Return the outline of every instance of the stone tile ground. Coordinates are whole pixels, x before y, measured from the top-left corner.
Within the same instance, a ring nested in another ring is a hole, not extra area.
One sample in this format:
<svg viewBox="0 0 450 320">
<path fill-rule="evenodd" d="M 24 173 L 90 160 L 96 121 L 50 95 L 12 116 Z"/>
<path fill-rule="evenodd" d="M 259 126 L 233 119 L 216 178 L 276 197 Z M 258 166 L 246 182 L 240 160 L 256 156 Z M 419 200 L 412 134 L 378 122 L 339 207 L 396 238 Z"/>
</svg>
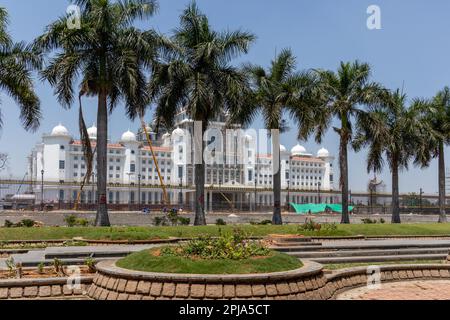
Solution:
<svg viewBox="0 0 450 320">
<path fill-rule="evenodd" d="M 416 281 L 398 282 L 382 284 L 380 288 L 376 289 L 370 289 L 366 287 L 359 288 L 347 291 L 337 296 L 336 300 L 450 300 L 450 280 L 438 280 L 434 281 L 430 280 L 425 280 L 423 281 Z"/>
</svg>

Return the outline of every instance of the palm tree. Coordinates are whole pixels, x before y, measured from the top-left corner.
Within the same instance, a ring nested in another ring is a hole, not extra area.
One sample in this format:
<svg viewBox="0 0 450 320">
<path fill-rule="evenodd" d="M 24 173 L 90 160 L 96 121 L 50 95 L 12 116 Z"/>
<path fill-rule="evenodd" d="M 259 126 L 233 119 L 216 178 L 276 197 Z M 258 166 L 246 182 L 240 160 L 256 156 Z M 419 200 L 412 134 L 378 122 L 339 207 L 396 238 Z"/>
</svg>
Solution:
<svg viewBox="0 0 450 320">
<path fill-rule="evenodd" d="M 152 100 L 156 105 L 155 118 L 167 127 L 172 127 L 175 116 L 181 109 L 185 110 L 191 119 L 201 124 L 203 137 L 210 121 L 216 118 L 224 110 L 235 109 L 242 104 L 242 96 L 246 89 L 245 77 L 241 71 L 230 64 L 232 59 L 243 53 L 247 53 L 250 45 L 255 38 L 252 34 L 241 31 L 216 32 L 212 29 L 206 16 L 200 12 L 194 1 L 183 12 L 180 17 L 180 26 L 172 37 L 173 49 L 160 63 L 155 65 L 149 85 L 149 90 Z M 195 180 L 196 190 L 195 225 L 206 225 L 204 207 L 205 165 L 205 160 L 201 157 L 195 161 Z M 197 147 L 203 151 L 206 143 L 198 141 Z"/>
<path fill-rule="evenodd" d="M 421 119 L 421 123 L 428 125 L 428 129 L 424 136 L 426 139 L 419 150 L 419 157 L 418 161 L 424 166 L 427 166 L 432 158 L 438 158 L 438 175 L 439 197 L 439 222 L 443 223 L 447 221 L 445 207 L 446 200 L 445 189 L 445 158 L 444 147 L 450 143 L 450 87 L 445 87 L 435 95 L 431 100 L 427 101 L 427 107 L 422 109 Z"/>
<path fill-rule="evenodd" d="M 41 113 L 39 100 L 34 91 L 31 70 L 40 68 L 41 63 L 41 59 L 39 54 L 23 43 L 14 43 L 7 30 L 8 20 L 8 16 L 5 8 L 0 8 L 0 90 L 4 91 L 16 101 L 20 109 L 20 119 L 23 125 L 26 130 L 36 130 L 40 123 Z M 2 126 L 2 118 L 0 113 L 0 130 Z"/>
<path fill-rule="evenodd" d="M 354 149 L 358 151 L 363 147 L 368 147 L 367 166 L 367 171 L 381 172 L 385 163 L 384 158 L 385 156 L 392 175 L 392 223 L 401 223 L 399 203 L 399 170 L 408 169 L 408 165 L 411 159 L 416 155 L 416 151 L 421 139 L 421 125 L 418 119 L 418 112 L 422 108 L 422 104 L 420 100 L 414 100 L 411 107 L 407 108 L 406 104 L 407 96 L 398 90 L 386 94 L 386 103 L 382 106 L 363 114 L 358 118 L 356 126 L 357 130 L 353 144 Z"/>
<path fill-rule="evenodd" d="M 367 106 L 376 104 L 381 102 L 386 90 L 382 88 L 380 84 L 370 81 L 371 74 L 371 70 L 368 64 L 356 61 L 352 63 L 347 63 L 341 62 L 337 72 L 321 70 L 316 70 L 319 80 L 318 88 L 323 107 L 323 115 L 319 120 L 323 122 L 316 126 L 321 129 L 317 134 L 317 138 L 323 134 L 331 123 L 330 119 L 334 118 L 340 123 L 340 127 L 334 127 L 335 132 L 339 134 L 340 140 L 339 154 L 340 176 L 340 182 L 342 201 L 342 214 L 341 223 L 350 224 L 348 209 L 349 186 L 348 185 L 348 145 L 352 140 L 353 134 L 352 121 L 362 116 L 365 111 L 364 105 Z"/>
<path fill-rule="evenodd" d="M 234 120 L 246 125 L 250 124 L 260 112 L 264 121 L 265 128 L 271 131 L 273 162 L 274 169 L 273 184 L 274 197 L 273 224 L 282 225 L 281 206 L 281 169 L 280 143 L 279 134 L 283 132 L 287 129 L 287 125 L 283 115 L 285 111 L 291 112 L 300 115 L 299 110 L 303 107 L 308 94 L 314 83 L 312 75 L 308 72 L 296 72 L 296 59 L 290 49 L 283 49 L 275 58 L 271 63 L 270 69 L 266 70 L 262 66 L 248 65 L 244 68 L 248 74 L 252 91 L 251 96 L 247 99 L 245 108 L 240 109 L 234 116 Z M 298 115 L 298 119 L 302 118 Z"/>
<path fill-rule="evenodd" d="M 113 2 L 112 0 L 76 0 L 75 4 L 80 5 L 81 17 L 81 23 L 80 28 L 69 28 L 68 20 L 70 16 L 64 16 L 48 26 L 44 34 L 35 40 L 35 46 L 44 52 L 55 52 L 42 74 L 43 79 L 47 80 L 54 88 L 59 101 L 62 106 L 68 108 L 72 105 L 74 98 L 74 82 L 80 81 L 80 95 L 96 96 L 98 100 L 97 121 L 98 134 L 97 141 L 97 171 L 98 203 L 96 221 L 96 226 L 106 226 L 110 225 L 107 207 L 106 193 L 107 179 L 107 153 L 108 111 L 112 111 L 120 101 L 124 102 L 127 115 L 132 119 L 141 113 L 147 101 L 146 86 L 147 80 L 144 74 L 145 70 L 150 67 L 155 57 L 158 38 L 154 31 L 141 31 L 133 26 L 133 22 L 138 19 L 146 19 L 154 14 L 157 7 L 155 0 L 121 0 Z"/>
</svg>

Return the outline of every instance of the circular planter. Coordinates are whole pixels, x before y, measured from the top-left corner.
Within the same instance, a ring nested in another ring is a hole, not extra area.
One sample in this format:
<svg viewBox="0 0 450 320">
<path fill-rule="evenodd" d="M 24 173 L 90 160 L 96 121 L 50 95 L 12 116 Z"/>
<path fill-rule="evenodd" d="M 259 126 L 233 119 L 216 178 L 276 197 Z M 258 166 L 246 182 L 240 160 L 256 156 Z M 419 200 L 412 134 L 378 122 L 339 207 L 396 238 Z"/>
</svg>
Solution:
<svg viewBox="0 0 450 320">
<path fill-rule="evenodd" d="M 326 283 L 326 279 L 322 271 L 322 266 L 317 263 L 305 261 L 302 268 L 290 271 L 282 272 L 259 274 L 231 275 L 203 275 L 158 273 L 134 271 L 117 267 L 114 260 L 100 262 L 96 265 L 97 273 L 88 293 L 91 298 L 101 300 L 129 300 L 182 299 L 296 299 L 326 299 L 330 297 L 320 296 Z"/>
</svg>

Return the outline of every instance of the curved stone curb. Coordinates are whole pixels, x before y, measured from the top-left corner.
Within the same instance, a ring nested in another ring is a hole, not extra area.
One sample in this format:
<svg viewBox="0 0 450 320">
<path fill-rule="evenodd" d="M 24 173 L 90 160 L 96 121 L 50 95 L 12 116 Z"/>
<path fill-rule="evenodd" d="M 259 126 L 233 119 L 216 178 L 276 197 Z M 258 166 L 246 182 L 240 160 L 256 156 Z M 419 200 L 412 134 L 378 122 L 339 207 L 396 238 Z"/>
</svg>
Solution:
<svg viewBox="0 0 450 320">
<path fill-rule="evenodd" d="M 133 271 L 120 268 L 115 265 L 114 260 L 100 262 L 96 265 L 97 273 L 88 292 L 89 297 L 100 300 L 128 300 L 185 299 L 189 300 L 198 299 L 290 299 L 294 300 L 311 299 L 326 299 L 327 297 L 321 295 L 321 290 L 327 283 L 320 264 L 308 261 L 304 261 L 304 267 L 293 271 L 262 274 L 236 275 L 200 275 L 156 273 Z"/>
<path fill-rule="evenodd" d="M 0 280 L 0 300 L 7 299 L 33 299 L 37 298 L 44 299 L 50 299 L 60 297 L 76 297 L 85 295 L 93 280 L 93 276 L 84 276 L 80 277 L 80 284 L 77 288 L 73 288 L 68 285 L 73 283 L 68 277 L 60 278 L 49 278 L 27 279 L 10 279 Z"/>
</svg>

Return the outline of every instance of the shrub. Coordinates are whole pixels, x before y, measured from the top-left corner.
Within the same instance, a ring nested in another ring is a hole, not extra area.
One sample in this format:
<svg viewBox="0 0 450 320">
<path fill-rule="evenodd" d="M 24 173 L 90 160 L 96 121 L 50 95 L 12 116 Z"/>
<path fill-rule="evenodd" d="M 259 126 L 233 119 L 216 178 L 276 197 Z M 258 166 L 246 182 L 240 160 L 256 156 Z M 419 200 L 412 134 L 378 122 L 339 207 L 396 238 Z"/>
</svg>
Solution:
<svg viewBox="0 0 450 320">
<path fill-rule="evenodd" d="M 190 218 L 180 217 L 178 213 L 178 210 L 176 209 L 167 210 L 165 207 L 163 211 L 164 215 L 165 216 L 159 217 L 155 217 L 153 220 L 153 224 L 156 226 L 166 226 L 189 225 L 190 223 Z"/>
<path fill-rule="evenodd" d="M 363 222 L 361 223 L 366 224 L 374 224 L 378 223 L 378 221 L 375 219 L 365 218 L 360 220 Z M 379 223 L 384 224 L 385 222 L 386 221 L 382 218 L 379 220 Z"/>
<path fill-rule="evenodd" d="M 300 232 L 309 231 L 319 231 L 321 230 L 321 226 L 320 224 L 315 222 L 311 219 L 306 219 L 306 220 L 303 224 L 298 227 L 298 231 Z"/>
<path fill-rule="evenodd" d="M 76 223 L 77 217 L 74 215 L 70 215 L 64 218 L 64 222 L 66 223 L 68 227 L 74 227 Z"/>
<path fill-rule="evenodd" d="M 264 220 L 260 222 L 251 221 L 250 224 L 253 225 L 271 225 L 272 223 L 272 221 L 270 220 Z"/>
<path fill-rule="evenodd" d="M 78 226 L 85 227 L 89 226 L 90 223 L 89 220 L 88 220 L 84 218 L 77 218 L 75 224 Z"/>
<path fill-rule="evenodd" d="M 5 220 L 4 225 L 4 227 L 9 228 L 10 228 L 14 227 L 14 223 L 9 220 Z"/>
<path fill-rule="evenodd" d="M 37 267 L 37 270 L 39 274 L 43 274 L 44 272 L 45 264 L 42 262 L 40 262 Z"/>
<path fill-rule="evenodd" d="M 220 218 L 216 220 L 216 225 L 221 226 L 227 225 L 227 223 L 222 219 Z"/>
<path fill-rule="evenodd" d="M 182 217 L 178 217 L 179 224 L 183 225 L 184 226 L 190 225 L 191 219 L 189 218 Z"/>
<path fill-rule="evenodd" d="M 96 271 L 95 266 L 95 260 L 91 257 L 85 259 L 85 264 L 88 268 L 89 270 L 89 272 L 94 273 Z"/>
<path fill-rule="evenodd" d="M 215 259 L 232 259 L 234 260 L 245 259 L 256 256 L 267 256 L 270 254 L 270 250 L 260 242 L 247 240 L 247 235 L 238 229 L 235 229 L 232 234 L 220 234 L 220 236 L 216 238 L 209 236 L 203 236 L 199 238 L 190 240 L 187 244 L 176 247 L 166 247 L 160 250 L 161 255 L 168 256 L 182 256 L 188 258 Z"/>
<path fill-rule="evenodd" d="M 78 218 L 74 215 L 70 215 L 66 217 L 65 218 L 64 220 L 68 227 L 76 227 L 74 226 L 86 227 L 90 224 L 89 220 L 88 220 L 84 218 Z"/>
<path fill-rule="evenodd" d="M 21 225 L 24 227 L 30 228 L 34 226 L 35 225 L 35 221 L 30 219 L 24 219 L 21 221 Z"/>
</svg>

